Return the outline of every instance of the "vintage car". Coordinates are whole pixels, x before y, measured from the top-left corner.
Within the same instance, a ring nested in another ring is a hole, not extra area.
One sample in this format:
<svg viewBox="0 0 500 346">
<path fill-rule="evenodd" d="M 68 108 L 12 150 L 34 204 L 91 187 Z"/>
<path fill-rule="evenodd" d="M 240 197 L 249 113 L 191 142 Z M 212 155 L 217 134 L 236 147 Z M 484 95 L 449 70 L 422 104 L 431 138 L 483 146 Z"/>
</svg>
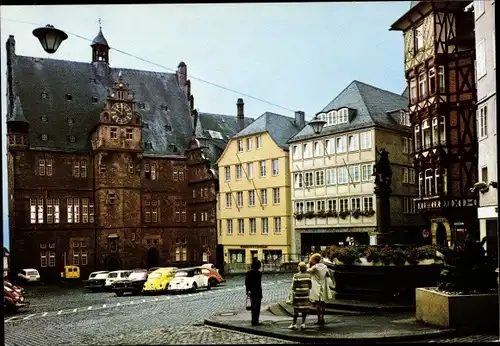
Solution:
<svg viewBox="0 0 500 346">
<path fill-rule="evenodd" d="M 127 279 L 130 274 L 133 271 L 129 270 L 119 270 L 115 271 L 109 272 L 105 282 L 104 289 L 108 289 L 107 290 L 112 288 L 112 284 L 117 281 Z"/>
<path fill-rule="evenodd" d="M 161 267 L 152 267 L 147 270 L 147 275 L 148 275 L 153 272 L 160 268 Z"/>
<path fill-rule="evenodd" d="M 133 294 L 138 294 L 142 291 L 144 284 L 147 280 L 148 276 L 147 270 L 143 269 L 135 269 L 130 274 L 127 279 L 115 281 L 112 285 L 112 289 L 117 296 L 122 296 L 125 292 L 129 292 Z"/>
<path fill-rule="evenodd" d="M 225 279 L 219 274 L 219 272 L 213 269 L 202 266 L 201 265 L 202 274 L 203 274 L 209 278 L 209 282 L 211 287 L 213 287 L 221 283 L 225 283 Z"/>
<path fill-rule="evenodd" d="M 199 267 L 193 267 L 191 268 L 184 268 L 177 270 L 173 279 L 168 286 L 168 291 L 194 291 L 200 288 L 206 288 L 208 291 L 211 287 L 208 276 L 203 274 L 202 271 L 203 268 Z"/>
<path fill-rule="evenodd" d="M 106 279 L 109 273 L 108 271 L 98 271 L 90 273 L 88 280 L 83 280 L 84 288 L 84 289 L 88 290 L 92 292 L 103 290 L 105 285 Z"/>
<path fill-rule="evenodd" d="M 174 274 L 177 269 L 176 267 L 168 267 L 164 268 L 159 268 L 153 272 L 149 274 L 146 282 L 143 287 L 143 292 L 148 293 L 165 292 L 169 283 L 173 278 Z"/>
<path fill-rule="evenodd" d="M 12 313 L 16 312 L 21 308 L 25 307 L 29 305 L 29 302 L 26 301 L 23 295 L 20 294 L 14 290 L 4 285 L 4 306 L 7 312 L 12 312 Z"/>
<path fill-rule="evenodd" d="M 18 275 L 18 277 L 22 280 L 26 282 L 40 282 L 40 275 L 38 271 L 38 270 L 30 268 L 28 269 L 23 269 Z"/>
</svg>

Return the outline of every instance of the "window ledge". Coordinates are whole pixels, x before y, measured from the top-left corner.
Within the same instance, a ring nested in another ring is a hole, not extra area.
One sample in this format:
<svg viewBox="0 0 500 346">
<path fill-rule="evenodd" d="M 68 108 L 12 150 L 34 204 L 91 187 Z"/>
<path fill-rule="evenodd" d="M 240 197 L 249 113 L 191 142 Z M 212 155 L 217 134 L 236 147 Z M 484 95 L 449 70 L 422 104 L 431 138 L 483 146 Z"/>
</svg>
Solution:
<svg viewBox="0 0 500 346">
<path fill-rule="evenodd" d="M 488 138 L 488 135 L 484 136 L 478 138 L 478 142 L 480 142 Z"/>
</svg>

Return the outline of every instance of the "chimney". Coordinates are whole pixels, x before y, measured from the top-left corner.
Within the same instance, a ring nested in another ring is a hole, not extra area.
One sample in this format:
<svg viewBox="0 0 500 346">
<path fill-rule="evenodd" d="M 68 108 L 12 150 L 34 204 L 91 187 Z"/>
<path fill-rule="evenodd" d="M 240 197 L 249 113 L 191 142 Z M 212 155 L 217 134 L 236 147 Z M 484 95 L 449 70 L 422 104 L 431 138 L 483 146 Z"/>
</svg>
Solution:
<svg viewBox="0 0 500 346">
<path fill-rule="evenodd" d="M 305 113 L 302 111 L 296 111 L 295 114 L 295 124 L 298 128 L 302 129 L 305 125 Z"/>
<path fill-rule="evenodd" d="M 238 128 L 240 132 L 245 126 L 244 113 L 244 103 L 242 98 L 238 98 L 237 101 L 236 106 L 237 104 L 237 114 Z"/>
<path fill-rule="evenodd" d="M 181 61 L 178 66 L 177 72 L 176 72 L 178 83 L 185 91 L 184 87 L 186 86 L 187 80 L 187 67 L 185 63 Z"/>
</svg>

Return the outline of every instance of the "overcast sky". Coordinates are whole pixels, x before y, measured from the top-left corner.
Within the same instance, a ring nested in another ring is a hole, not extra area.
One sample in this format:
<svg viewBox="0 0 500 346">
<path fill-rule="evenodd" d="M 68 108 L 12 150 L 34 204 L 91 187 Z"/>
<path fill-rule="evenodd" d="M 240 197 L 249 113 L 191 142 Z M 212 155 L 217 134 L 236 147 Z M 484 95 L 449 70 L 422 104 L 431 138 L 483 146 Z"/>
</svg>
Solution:
<svg viewBox="0 0 500 346">
<path fill-rule="evenodd" d="M 308 119 L 325 106 L 354 79 L 397 93 L 404 91 L 403 50 L 402 33 L 388 31 L 390 25 L 409 9 L 409 1 L 396 2 L 373 2 L 266 4 L 212 4 L 61 6 L 1 6 L 1 59 L 2 97 L 5 97 L 5 43 L 9 35 L 15 35 L 17 55 L 22 55 L 49 58 L 31 32 L 37 27 L 50 24 L 67 32 L 70 36 L 50 58 L 89 62 L 91 58 L 90 42 L 70 34 L 76 34 L 92 40 L 99 31 L 98 19 L 102 17 L 102 30 L 110 46 L 163 66 L 163 68 L 113 50 L 110 53 L 110 66 L 169 72 L 166 68 L 175 69 L 180 61 L 186 62 L 196 108 L 204 112 L 235 114 L 237 97 L 243 97 L 245 104 L 245 115 L 256 118 L 267 110 L 292 117 L 294 110 L 304 110 Z M 196 77 L 242 93 L 234 93 L 200 81 Z M 250 98 L 245 94 L 288 108 L 280 108 Z M 2 122 L 5 122 L 5 102 L 2 106 Z M 2 132 L 3 150 L 5 154 L 5 134 Z M 4 161 L 4 187 L 6 189 L 6 174 Z M 21 23 L 9 20 L 30 22 L 35 24 Z M 4 209 L 7 216 L 6 202 Z"/>
</svg>

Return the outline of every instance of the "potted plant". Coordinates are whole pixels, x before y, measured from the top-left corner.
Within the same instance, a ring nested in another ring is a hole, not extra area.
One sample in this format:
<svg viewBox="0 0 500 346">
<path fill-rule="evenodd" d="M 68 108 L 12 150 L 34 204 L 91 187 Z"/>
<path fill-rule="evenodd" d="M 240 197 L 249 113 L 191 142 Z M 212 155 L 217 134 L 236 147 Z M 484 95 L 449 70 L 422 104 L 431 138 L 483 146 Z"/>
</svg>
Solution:
<svg viewBox="0 0 500 346">
<path fill-rule="evenodd" d="M 351 214 L 355 219 L 358 219 L 361 215 L 361 211 L 360 209 L 356 209 L 352 211 Z"/>
<path fill-rule="evenodd" d="M 378 247 L 374 246 L 368 246 L 365 250 L 365 252 L 364 253 L 367 260 L 367 262 L 371 262 L 376 263 L 380 262 L 380 251 Z"/>
<path fill-rule="evenodd" d="M 337 211 L 333 210 L 329 210 L 326 212 L 326 216 L 329 217 L 338 217 Z"/>
<path fill-rule="evenodd" d="M 302 220 L 304 218 L 304 214 L 302 213 L 295 213 L 294 216 L 296 220 Z"/>
<path fill-rule="evenodd" d="M 374 215 L 375 213 L 376 212 L 372 209 L 367 209 L 369 210 L 364 210 L 361 212 L 361 216 L 362 215 L 366 217 L 370 217 Z"/>
<path fill-rule="evenodd" d="M 495 270 L 495 265 L 490 262 L 486 256 L 482 244 L 470 238 L 466 238 L 464 245 L 456 245 L 452 248 L 440 248 L 437 252 L 444 257 L 445 265 L 440 277 L 437 287 L 417 288 L 416 293 L 416 316 L 417 320 L 430 324 L 447 328 L 462 329 L 469 328 L 480 329 L 498 328 L 498 295 L 495 288 L 497 286 Z M 422 258 L 425 251 L 431 252 L 430 248 L 421 250 Z"/>
<path fill-rule="evenodd" d="M 325 211 L 323 210 L 321 210 L 317 212 L 316 216 L 319 218 L 326 218 L 327 216 Z"/>
<path fill-rule="evenodd" d="M 304 216 L 305 216 L 306 219 L 312 219 L 316 217 L 316 216 L 315 212 L 311 211 L 307 211 L 309 212 L 306 212 Z"/>
<path fill-rule="evenodd" d="M 351 213 L 347 210 L 342 210 L 344 211 L 340 211 L 338 214 L 340 218 L 345 219 L 346 219 L 346 217 Z"/>
</svg>

